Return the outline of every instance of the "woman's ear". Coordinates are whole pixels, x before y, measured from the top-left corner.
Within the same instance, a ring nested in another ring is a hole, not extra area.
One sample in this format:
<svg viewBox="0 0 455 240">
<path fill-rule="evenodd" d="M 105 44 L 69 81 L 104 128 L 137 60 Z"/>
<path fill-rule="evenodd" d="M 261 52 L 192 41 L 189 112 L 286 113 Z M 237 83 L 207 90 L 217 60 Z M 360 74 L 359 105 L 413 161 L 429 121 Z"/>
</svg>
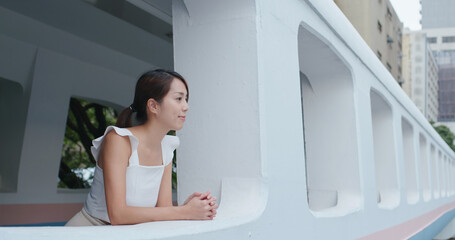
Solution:
<svg viewBox="0 0 455 240">
<path fill-rule="evenodd" d="M 150 98 L 147 102 L 147 109 L 149 109 L 149 111 L 153 113 L 158 114 L 158 113 L 160 109 L 159 103 L 152 98 Z"/>
</svg>

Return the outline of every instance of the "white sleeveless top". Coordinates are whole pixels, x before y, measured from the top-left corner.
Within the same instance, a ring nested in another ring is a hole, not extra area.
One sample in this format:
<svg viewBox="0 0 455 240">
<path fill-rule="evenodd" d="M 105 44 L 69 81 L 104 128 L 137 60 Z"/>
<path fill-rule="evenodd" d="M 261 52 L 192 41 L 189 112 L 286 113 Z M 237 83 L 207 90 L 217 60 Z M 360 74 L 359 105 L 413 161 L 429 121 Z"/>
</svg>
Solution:
<svg viewBox="0 0 455 240">
<path fill-rule="evenodd" d="M 105 131 L 104 135 L 92 141 L 92 145 L 91 151 L 96 161 L 98 161 L 98 157 L 102 141 L 108 132 L 114 129 L 119 136 L 128 136 L 131 144 L 132 153 L 129 159 L 129 164 L 126 171 L 126 204 L 130 206 L 147 207 L 155 207 L 158 198 L 159 190 L 165 166 L 172 162 L 174 151 L 179 145 L 179 138 L 175 136 L 166 135 L 161 142 L 162 151 L 163 165 L 155 166 L 140 166 L 137 150 L 138 144 L 138 140 L 128 129 L 109 126 Z M 84 209 L 92 216 L 110 223 L 107 211 L 105 196 L 103 170 L 96 164 L 94 176 L 90 192 L 87 197 L 85 202 Z"/>
</svg>

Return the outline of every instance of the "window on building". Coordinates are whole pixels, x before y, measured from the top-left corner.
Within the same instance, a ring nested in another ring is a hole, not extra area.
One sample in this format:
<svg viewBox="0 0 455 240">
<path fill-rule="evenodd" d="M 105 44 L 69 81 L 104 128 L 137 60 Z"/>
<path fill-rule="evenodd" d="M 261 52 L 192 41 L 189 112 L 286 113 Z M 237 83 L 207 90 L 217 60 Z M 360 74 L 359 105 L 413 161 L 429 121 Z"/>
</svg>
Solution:
<svg viewBox="0 0 455 240">
<path fill-rule="evenodd" d="M 386 37 L 386 41 L 390 49 L 392 48 L 392 43 L 394 42 L 393 38 L 388 35 Z"/>
<path fill-rule="evenodd" d="M 415 44 L 415 47 L 414 47 L 416 51 L 422 50 L 421 49 L 421 45 L 419 44 Z"/>
<path fill-rule="evenodd" d="M 437 38 L 435 37 L 431 37 L 427 38 L 428 43 L 432 44 L 430 43 L 436 43 L 437 42 Z"/>
<path fill-rule="evenodd" d="M 417 95 L 421 95 L 423 93 L 422 88 L 418 87 L 414 89 L 414 94 Z"/>
<path fill-rule="evenodd" d="M 391 72 L 392 71 L 392 67 L 387 61 L 386 65 L 389 71 Z"/>
<path fill-rule="evenodd" d="M 382 60 L 382 55 L 380 51 L 377 51 L 377 55 L 380 60 Z"/>
<path fill-rule="evenodd" d="M 392 13 L 389 7 L 387 7 L 386 17 L 390 20 L 392 19 Z"/>
<path fill-rule="evenodd" d="M 381 31 L 382 33 L 382 25 L 380 21 L 378 19 L 377 23 L 377 27 L 380 33 Z"/>
<path fill-rule="evenodd" d="M 455 42 L 455 36 L 444 36 L 446 37 L 442 37 L 442 42 L 445 43 L 450 43 Z"/>
</svg>

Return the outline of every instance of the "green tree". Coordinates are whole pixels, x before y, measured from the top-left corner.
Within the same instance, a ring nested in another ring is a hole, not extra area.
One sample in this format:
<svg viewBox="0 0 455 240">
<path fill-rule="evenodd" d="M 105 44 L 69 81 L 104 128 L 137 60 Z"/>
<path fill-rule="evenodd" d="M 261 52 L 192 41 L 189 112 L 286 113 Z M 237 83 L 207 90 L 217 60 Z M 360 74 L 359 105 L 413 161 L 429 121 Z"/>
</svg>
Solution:
<svg viewBox="0 0 455 240">
<path fill-rule="evenodd" d="M 64 188 L 86 188 L 91 187 L 87 180 L 84 180 L 80 174 L 78 174 L 77 169 L 83 169 L 95 166 L 95 160 L 90 152 L 91 144 L 91 140 L 103 135 L 107 126 L 115 124 L 117 117 L 117 113 L 111 108 L 84 100 L 75 98 L 71 98 L 66 127 L 62 151 L 62 155 L 59 173 L 59 177 L 60 181 L 58 186 Z"/>
<path fill-rule="evenodd" d="M 455 147 L 454 142 L 455 138 L 455 134 L 452 132 L 450 130 L 447 126 L 443 125 L 435 126 L 433 121 L 430 122 L 430 123 L 442 138 L 449 146 L 455 153 Z"/>
</svg>

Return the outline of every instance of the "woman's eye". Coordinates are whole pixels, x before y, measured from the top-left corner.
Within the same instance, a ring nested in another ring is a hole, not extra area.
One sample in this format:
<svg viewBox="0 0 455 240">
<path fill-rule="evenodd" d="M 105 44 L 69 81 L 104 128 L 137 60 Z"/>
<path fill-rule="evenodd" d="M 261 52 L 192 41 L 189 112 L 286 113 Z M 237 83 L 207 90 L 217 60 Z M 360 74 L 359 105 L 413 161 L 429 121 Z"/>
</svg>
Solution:
<svg viewBox="0 0 455 240">
<path fill-rule="evenodd" d="M 182 99 L 182 97 L 178 97 L 177 99 L 176 97 L 176 100 L 181 101 Z"/>
</svg>

